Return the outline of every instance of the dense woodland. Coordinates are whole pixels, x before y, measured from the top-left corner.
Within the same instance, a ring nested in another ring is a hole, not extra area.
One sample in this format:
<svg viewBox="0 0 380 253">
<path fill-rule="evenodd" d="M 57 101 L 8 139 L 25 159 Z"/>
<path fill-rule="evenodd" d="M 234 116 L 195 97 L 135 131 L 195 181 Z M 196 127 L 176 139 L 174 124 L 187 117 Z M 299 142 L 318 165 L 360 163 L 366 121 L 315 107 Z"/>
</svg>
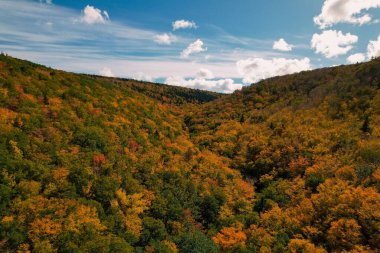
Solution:
<svg viewBox="0 0 380 253">
<path fill-rule="evenodd" d="M 291 253 L 356 252 L 380 252 L 380 58 L 367 63 L 318 70 L 269 79 L 227 95 L 129 80 L 67 73 L 2 55 L 0 59 L 0 252 L 125 252 L 148 253 L 287 252 Z"/>
</svg>

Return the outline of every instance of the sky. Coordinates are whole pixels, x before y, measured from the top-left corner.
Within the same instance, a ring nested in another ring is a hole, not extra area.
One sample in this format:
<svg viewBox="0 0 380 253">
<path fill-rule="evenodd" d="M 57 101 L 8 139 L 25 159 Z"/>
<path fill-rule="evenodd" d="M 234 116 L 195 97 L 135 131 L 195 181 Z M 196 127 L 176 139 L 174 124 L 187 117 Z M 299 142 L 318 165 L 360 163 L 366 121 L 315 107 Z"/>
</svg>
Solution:
<svg viewBox="0 0 380 253">
<path fill-rule="evenodd" d="M 114 0 L 110 1 L 92 0 L 0 0 L 0 50 L 12 56 L 66 71 L 121 77 L 220 92 L 228 93 L 266 78 L 318 68 L 367 61 L 374 57 L 380 56 L 380 0 L 219 0 L 190 0 L 186 1 L 174 0 Z"/>
</svg>

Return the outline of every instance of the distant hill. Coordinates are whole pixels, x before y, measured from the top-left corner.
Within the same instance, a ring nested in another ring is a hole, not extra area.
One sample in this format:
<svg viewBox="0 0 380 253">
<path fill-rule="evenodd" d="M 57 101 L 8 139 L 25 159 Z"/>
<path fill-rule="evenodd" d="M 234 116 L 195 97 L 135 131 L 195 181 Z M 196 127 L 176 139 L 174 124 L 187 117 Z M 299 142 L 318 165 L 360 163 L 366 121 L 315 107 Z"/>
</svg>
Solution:
<svg viewBox="0 0 380 253">
<path fill-rule="evenodd" d="M 229 95 L 131 80 L 69 73 L 2 55 L 0 59 L 0 252 L 228 252 L 378 252 L 380 242 L 380 59 L 361 64 L 322 69 L 264 80 Z"/>
<path fill-rule="evenodd" d="M 97 76 L 93 76 L 94 78 L 105 81 L 120 85 L 126 85 L 133 90 L 141 93 L 157 100 L 161 102 L 170 104 L 181 105 L 187 103 L 197 104 L 209 102 L 221 97 L 225 96 L 225 94 L 201 90 L 192 89 L 181 87 L 162 84 L 157 83 L 145 82 L 128 79 L 118 78 L 113 78 Z"/>
</svg>

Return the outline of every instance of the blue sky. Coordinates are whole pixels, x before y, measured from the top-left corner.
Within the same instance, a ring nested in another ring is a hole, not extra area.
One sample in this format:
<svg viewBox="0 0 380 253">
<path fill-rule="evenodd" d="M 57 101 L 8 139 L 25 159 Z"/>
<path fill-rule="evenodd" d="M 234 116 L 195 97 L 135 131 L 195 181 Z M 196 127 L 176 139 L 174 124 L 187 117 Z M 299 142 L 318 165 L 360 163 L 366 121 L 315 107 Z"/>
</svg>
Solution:
<svg viewBox="0 0 380 253">
<path fill-rule="evenodd" d="M 0 0 L 0 50 L 13 56 L 69 71 L 131 78 L 228 93 L 265 78 L 316 68 L 364 61 L 380 55 L 380 0 L 234 0 L 202 0 L 183 1 L 173 0 L 115 0 L 111 1 L 87 0 Z"/>
</svg>

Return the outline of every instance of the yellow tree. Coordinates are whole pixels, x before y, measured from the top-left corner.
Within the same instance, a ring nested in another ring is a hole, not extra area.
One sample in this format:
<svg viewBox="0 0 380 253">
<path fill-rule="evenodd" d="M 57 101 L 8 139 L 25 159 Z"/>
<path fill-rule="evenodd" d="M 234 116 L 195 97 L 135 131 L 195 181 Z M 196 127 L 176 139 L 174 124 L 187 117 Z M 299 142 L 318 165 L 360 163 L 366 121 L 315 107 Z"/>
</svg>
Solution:
<svg viewBox="0 0 380 253">
<path fill-rule="evenodd" d="M 129 231 L 137 237 L 139 237 L 142 229 L 142 220 L 140 216 L 144 211 L 148 210 L 154 198 L 153 192 L 145 191 L 145 192 L 128 195 L 126 193 L 123 189 L 118 189 L 116 192 L 116 198 L 111 203 L 112 208 L 116 210 L 123 218 L 124 224 Z"/>
<path fill-rule="evenodd" d="M 328 252 L 324 249 L 316 246 L 314 244 L 307 240 L 303 239 L 291 239 L 288 245 L 288 249 L 290 253 L 326 253 Z"/>
<path fill-rule="evenodd" d="M 327 234 L 327 239 L 329 243 L 333 249 L 342 250 L 347 249 L 345 250 L 350 250 L 354 248 L 358 244 L 360 244 L 362 237 L 361 231 L 360 230 L 361 228 L 354 219 L 339 219 L 339 220 L 332 222 Z"/>
<path fill-rule="evenodd" d="M 238 245 L 243 246 L 245 245 L 245 241 L 247 240 L 247 236 L 246 235 L 241 229 L 242 228 L 230 227 L 226 227 L 228 228 L 223 228 L 220 232 L 213 237 L 214 242 L 222 247 L 223 249 L 228 250 Z"/>
</svg>

